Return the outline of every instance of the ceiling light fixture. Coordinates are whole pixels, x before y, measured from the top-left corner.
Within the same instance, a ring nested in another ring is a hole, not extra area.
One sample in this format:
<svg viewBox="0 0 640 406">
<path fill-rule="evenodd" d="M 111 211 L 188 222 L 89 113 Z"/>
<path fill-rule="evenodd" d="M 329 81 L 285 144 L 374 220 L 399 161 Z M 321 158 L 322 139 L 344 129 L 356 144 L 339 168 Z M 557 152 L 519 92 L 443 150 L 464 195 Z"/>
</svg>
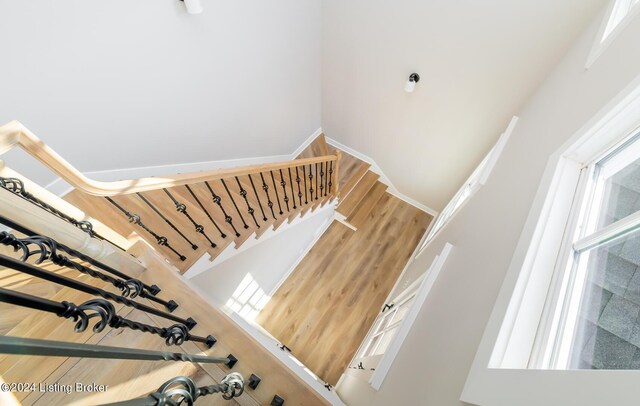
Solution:
<svg viewBox="0 0 640 406">
<path fill-rule="evenodd" d="M 187 13 L 192 14 L 199 14 L 203 12 L 203 8 L 201 0 L 181 0 L 179 1 L 183 1 L 187 10 Z"/>
<path fill-rule="evenodd" d="M 404 89 L 407 93 L 411 93 L 414 91 L 416 83 L 420 81 L 420 76 L 416 73 L 412 73 L 406 83 Z"/>
</svg>

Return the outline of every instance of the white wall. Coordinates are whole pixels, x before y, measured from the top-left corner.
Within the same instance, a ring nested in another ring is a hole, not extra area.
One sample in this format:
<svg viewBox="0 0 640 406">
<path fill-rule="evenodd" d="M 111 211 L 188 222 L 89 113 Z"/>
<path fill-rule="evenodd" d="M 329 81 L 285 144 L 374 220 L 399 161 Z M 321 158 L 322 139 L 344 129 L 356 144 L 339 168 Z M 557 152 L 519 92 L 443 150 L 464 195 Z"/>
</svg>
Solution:
<svg viewBox="0 0 640 406">
<path fill-rule="evenodd" d="M 584 67 L 603 15 L 597 17 L 531 98 L 516 114 L 520 117 L 519 123 L 486 185 L 474 196 L 436 237 L 405 275 L 409 280 L 423 272 L 447 241 L 456 247 L 435 284 L 380 391 L 376 393 L 366 383 L 349 377 L 337 389 L 346 404 L 370 406 L 396 404 L 436 406 L 460 405 L 459 398 L 483 332 L 530 209 L 549 156 L 555 151 L 630 82 L 640 74 L 640 54 L 638 46 L 640 35 L 640 17 L 636 18 L 588 71 Z M 517 406 L 540 406 L 540 399 L 527 394 Z"/>
<path fill-rule="evenodd" d="M 0 2 L 0 46 L 3 56 L 0 66 L 0 125 L 14 119 L 19 120 L 81 171 L 91 171 L 288 154 L 320 126 L 320 72 L 321 8 L 318 0 L 289 0 L 203 1 L 205 10 L 201 15 L 186 15 L 183 3 L 177 0 L 31 0 Z M 23 154 L 11 153 L 7 158 L 8 164 L 42 185 L 55 179 Z"/>
<path fill-rule="evenodd" d="M 230 299 L 243 306 L 247 305 L 252 310 L 260 310 L 264 303 L 257 305 L 257 301 L 264 298 L 268 299 L 280 282 L 292 268 L 324 228 L 332 219 L 334 211 L 331 207 L 301 219 L 298 223 L 267 239 L 261 239 L 260 243 L 195 276 L 191 280 L 202 294 L 213 304 L 219 307 L 226 305 Z M 240 315 L 245 316 L 243 312 L 237 311 Z"/>
<path fill-rule="evenodd" d="M 512 117 L 562 56 L 606 0 L 460 0 L 456 1 L 436 0 L 323 0 L 322 89 L 322 126 L 326 135 L 373 158 L 400 192 L 437 211 L 441 210 L 493 145 Z M 422 76 L 413 94 L 403 92 L 404 83 L 413 71 Z"/>
</svg>

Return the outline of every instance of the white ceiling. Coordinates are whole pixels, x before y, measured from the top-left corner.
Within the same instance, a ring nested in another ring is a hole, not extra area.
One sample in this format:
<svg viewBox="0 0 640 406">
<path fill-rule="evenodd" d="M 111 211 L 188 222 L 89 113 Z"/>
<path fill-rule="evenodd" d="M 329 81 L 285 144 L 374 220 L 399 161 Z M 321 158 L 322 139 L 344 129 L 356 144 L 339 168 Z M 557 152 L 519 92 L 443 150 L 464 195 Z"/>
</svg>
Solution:
<svg viewBox="0 0 640 406">
<path fill-rule="evenodd" d="M 528 97 L 604 4 L 606 0 L 395 0 L 323 0 L 322 107 L 322 125 L 327 135 L 373 158 L 400 191 L 436 210 L 441 210 L 487 152 Z M 402 90 L 409 73 L 416 71 L 422 78 L 413 94 L 407 94 Z"/>
</svg>

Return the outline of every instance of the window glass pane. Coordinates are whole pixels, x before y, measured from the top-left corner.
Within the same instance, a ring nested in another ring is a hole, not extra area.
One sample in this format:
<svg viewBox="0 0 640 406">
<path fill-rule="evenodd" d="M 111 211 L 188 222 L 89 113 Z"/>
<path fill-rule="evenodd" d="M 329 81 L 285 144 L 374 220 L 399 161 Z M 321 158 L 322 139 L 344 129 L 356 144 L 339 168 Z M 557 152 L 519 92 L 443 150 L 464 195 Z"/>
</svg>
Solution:
<svg viewBox="0 0 640 406">
<path fill-rule="evenodd" d="M 383 354 L 386 350 L 391 342 L 397 331 L 399 327 L 400 326 L 396 326 L 396 327 L 390 330 L 383 335 L 380 340 L 378 346 L 372 355 L 374 355 Z"/>
<path fill-rule="evenodd" d="M 623 168 L 604 181 L 604 187 L 598 225 L 598 229 L 602 228 L 640 210 L 640 158 Z"/>
<path fill-rule="evenodd" d="M 586 261 L 586 278 L 578 318 L 576 331 L 573 342 L 569 367 L 580 369 L 640 369 L 640 273 L 637 268 L 640 263 L 640 233 L 636 232 L 609 246 L 604 246 L 582 254 L 580 259 Z"/>
</svg>

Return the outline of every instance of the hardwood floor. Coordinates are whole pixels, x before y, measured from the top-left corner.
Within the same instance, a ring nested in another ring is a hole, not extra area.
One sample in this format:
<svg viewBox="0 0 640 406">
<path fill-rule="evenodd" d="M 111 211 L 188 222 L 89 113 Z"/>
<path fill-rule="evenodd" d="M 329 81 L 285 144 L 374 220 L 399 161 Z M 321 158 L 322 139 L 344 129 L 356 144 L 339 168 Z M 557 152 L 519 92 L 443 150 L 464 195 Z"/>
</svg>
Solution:
<svg viewBox="0 0 640 406">
<path fill-rule="evenodd" d="M 338 222 L 334 222 L 276 293 L 256 320 L 277 339 L 292 349 L 292 353 L 311 370 L 328 383 L 335 385 L 363 339 L 379 311 L 383 303 L 431 220 L 432 216 L 385 192 L 381 197 L 379 193 L 373 194 L 377 200 L 367 218 L 356 231 Z M 356 169 L 362 165 L 352 165 Z"/>
</svg>

